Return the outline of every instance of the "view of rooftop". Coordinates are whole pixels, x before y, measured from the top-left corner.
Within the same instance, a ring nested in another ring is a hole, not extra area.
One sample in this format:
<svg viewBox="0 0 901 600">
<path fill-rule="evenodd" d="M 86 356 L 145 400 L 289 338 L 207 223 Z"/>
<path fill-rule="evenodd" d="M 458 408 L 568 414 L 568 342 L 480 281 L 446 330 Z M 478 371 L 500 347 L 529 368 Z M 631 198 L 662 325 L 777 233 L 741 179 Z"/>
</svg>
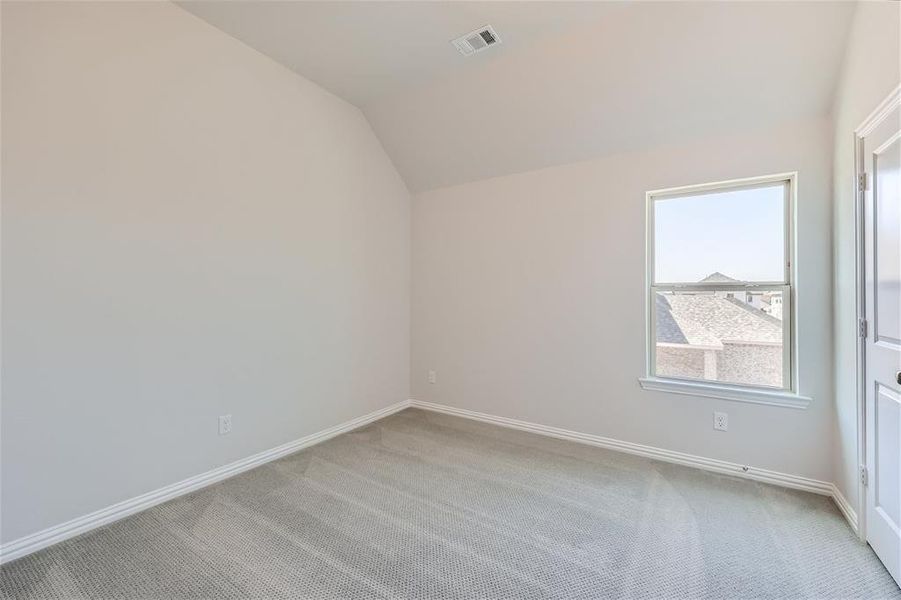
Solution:
<svg viewBox="0 0 901 600">
<path fill-rule="evenodd" d="M 656 374 L 661 375 L 782 387 L 782 349 L 783 341 L 782 308 L 782 292 L 769 290 L 757 292 L 730 289 L 726 288 L 709 291 L 669 291 L 656 293 L 655 321 L 656 343 Z M 740 283 L 740 281 L 719 272 L 715 272 L 700 280 L 701 283 Z"/>
</svg>

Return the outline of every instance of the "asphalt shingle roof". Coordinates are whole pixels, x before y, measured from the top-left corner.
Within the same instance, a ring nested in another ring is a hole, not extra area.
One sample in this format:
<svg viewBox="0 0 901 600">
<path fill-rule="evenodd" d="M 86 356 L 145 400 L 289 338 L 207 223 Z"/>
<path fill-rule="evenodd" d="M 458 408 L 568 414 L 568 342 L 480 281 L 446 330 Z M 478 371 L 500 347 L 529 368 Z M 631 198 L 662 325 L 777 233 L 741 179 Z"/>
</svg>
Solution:
<svg viewBox="0 0 901 600">
<path fill-rule="evenodd" d="M 728 276 L 721 273 L 717 271 L 709 275 L 700 281 L 699 283 L 741 283 L 741 281 Z"/>
<path fill-rule="evenodd" d="M 674 294 L 657 294 L 656 304 L 657 322 L 657 342 L 713 347 L 721 347 L 723 342 L 752 343 L 781 343 L 783 338 L 781 321 L 737 299 L 705 294 L 678 293 Z"/>
</svg>

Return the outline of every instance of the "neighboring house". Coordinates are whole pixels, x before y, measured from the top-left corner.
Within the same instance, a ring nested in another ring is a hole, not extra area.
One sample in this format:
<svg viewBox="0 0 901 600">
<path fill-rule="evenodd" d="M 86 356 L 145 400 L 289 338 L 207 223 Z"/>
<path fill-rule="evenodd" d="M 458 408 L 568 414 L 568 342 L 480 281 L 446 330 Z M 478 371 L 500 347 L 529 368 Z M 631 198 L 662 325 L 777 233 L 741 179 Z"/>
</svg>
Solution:
<svg viewBox="0 0 901 600">
<path fill-rule="evenodd" d="M 662 376 L 697 378 L 717 381 L 782 387 L 782 352 L 783 338 L 781 321 L 750 305 L 742 299 L 716 293 L 696 293 L 668 292 L 657 294 L 656 302 L 657 322 L 656 375 Z"/>
<path fill-rule="evenodd" d="M 746 295 L 745 302 L 754 308 L 767 312 L 770 307 L 771 298 L 772 294 L 769 292 L 748 292 Z"/>
<path fill-rule="evenodd" d="M 699 283 L 745 283 L 740 280 L 738 280 L 723 274 L 717 271 L 699 281 Z"/>
<path fill-rule="evenodd" d="M 769 306 L 763 309 L 769 315 L 781 321 L 783 312 L 783 299 L 781 294 L 773 294 L 770 299 Z"/>
<path fill-rule="evenodd" d="M 777 319 L 782 320 L 782 294 L 778 292 L 761 292 L 757 293 L 748 293 L 746 300 L 747 304 L 762 311 L 767 314 Z"/>
<path fill-rule="evenodd" d="M 715 292 L 717 296 L 725 298 L 735 298 L 743 301 L 753 307 L 762 311 L 767 314 L 780 320 L 782 319 L 782 297 L 780 293 L 776 292 L 737 292 L 723 290 Z M 719 272 L 715 272 L 703 279 L 698 283 L 744 283 L 740 280 L 738 280 Z"/>
</svg>

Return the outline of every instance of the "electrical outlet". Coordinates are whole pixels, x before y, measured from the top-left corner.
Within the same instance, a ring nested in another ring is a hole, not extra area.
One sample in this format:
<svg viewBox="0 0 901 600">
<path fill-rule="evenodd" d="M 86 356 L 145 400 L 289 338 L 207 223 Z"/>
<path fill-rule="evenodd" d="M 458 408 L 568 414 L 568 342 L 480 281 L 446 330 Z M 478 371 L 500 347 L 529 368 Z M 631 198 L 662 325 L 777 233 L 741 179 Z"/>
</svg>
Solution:
<svg viewBox="0 0 901 600">
<path fill-rule="evenodd" d="M 428 373 L 428 382 L 431 384 L 436 384 L 437 382 L 437 372 L 434 370 L 429 370 Z"/>
<path fill-rule="evenodd" d="M 225 435 L 231 432 L 232 428 L 231 414 L 220 416 L 218 420 L 219 426 L 219 435 Z"/>
<path fill-rule="evenodd" d="M 713 429 L 720 431 L 728 431 L 728 414 L 723 412 L 713 412 Z"/>
</svg>

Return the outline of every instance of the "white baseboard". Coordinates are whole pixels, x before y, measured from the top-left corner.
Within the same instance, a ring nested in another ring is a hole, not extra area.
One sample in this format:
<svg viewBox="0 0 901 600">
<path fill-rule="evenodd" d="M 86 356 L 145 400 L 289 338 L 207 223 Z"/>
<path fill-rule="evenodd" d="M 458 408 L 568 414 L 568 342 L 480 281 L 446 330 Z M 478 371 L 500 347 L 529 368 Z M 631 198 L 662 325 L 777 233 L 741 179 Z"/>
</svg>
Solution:
<svg viewBox="0 0 901 600">
<path fill-rule="evenodd" d="M 184 480 L 4 544 L 0 546 L 0 565 L 201 488 L 378 420 L 410 406 L 595 446 L 719 473 L 723 473 L 790 488 L 803 490 L 832 497 L 854 531 L 858 529 L 856 513 L 834 484 L 789 474 L 743 466 L 739 464 L 583 433 L 416 400 L 405 400 L 355 419 Z"/>
<path fill-rule="evenodd" d="M 187 479 L 118 503 L 108 507 L 4 544 L 0 548 L 0 565 L 141 511 L 235 475 L 365 425 L 406 408 L 411 404 L 407 399 L 395 404 L 327 429 L 284 444 Z"/>
<path fill-rule="evenodd" d="M 443 405 L 415 400 L 410 400 L 410 406 L 535 433 L 560 439 L 568 440 L 631 454 L 719 473 L 732 475 L 789 488 L 802 490 L 834 497 L 835 488 L 832 483 L 784 473 L 664 449 L 600 436 L 572 431 Z"/>
<path fill-rule="evenodd" d="M 855 534 L 859 534 L 858 520 L 856 512 L 838 488 L 833 483 L 832 498 L 836 505 L 851 527 Z"/>
<path fill-rule="evenodd" d="M 527 431 L 560 439 L 568 440 L 687 466 L 703 470 L 732 475 L 789 488 L 807 491 L 831 497 L 854 532 L 858 535 L 858 519 L 855 511 L 836 486 L 832 483 L 774 471 L 749 467 L 743 465 L 634 443 L 537 424 L 423 401 L 410 400 L 411 406 L 423 409 L 462 417 L 515 429 Z"/>
</svg>

